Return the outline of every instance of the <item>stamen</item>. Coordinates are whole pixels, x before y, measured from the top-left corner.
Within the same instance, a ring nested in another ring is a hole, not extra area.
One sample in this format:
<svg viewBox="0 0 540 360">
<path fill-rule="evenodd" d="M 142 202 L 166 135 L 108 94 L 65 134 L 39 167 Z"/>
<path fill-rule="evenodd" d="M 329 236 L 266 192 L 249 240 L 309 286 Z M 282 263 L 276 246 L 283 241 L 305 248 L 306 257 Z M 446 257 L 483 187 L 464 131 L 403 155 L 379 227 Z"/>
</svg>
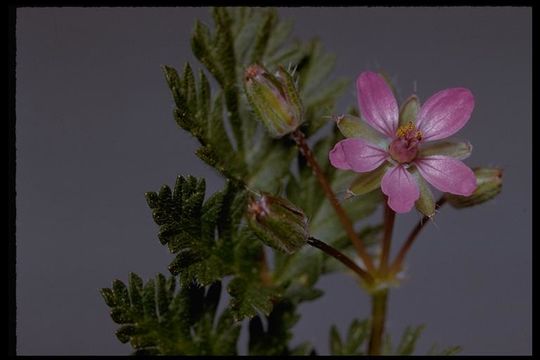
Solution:
<svg viewBox="0 0 540 360">
<path fill-rule="evenodd" d="M 401 126 L 397 129 L 396 134 L 399 137 L 404 137 L 406 136 L 415 129 L 415 127 L 411 120 L 406 124 Z"/>
<path fill-rule="evenodd" d="M 406 124 L 399 127 L 396 131 L 396 136 L 400 138 L 405 138 L 409 140 L 414 139 L 418 141 L 422 140 L 423 136 L 422 132 L 416 128 L 412 121 L 411 121 Z"/>
</svg>

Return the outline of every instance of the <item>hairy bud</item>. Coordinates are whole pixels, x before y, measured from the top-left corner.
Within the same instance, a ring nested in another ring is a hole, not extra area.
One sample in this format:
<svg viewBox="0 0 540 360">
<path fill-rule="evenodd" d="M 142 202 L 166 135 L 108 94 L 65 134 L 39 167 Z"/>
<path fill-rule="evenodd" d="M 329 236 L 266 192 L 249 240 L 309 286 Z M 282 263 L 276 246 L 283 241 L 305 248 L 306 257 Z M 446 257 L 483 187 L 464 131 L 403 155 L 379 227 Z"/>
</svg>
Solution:
<svg viewBox="0 0 540 360">
<path fill-rule="evenodd" d="M 254 111 L 272 136 L 278 138 L 290 133 L 297 129 L 302 122 L 303 110 L 299 95 L 291 75 L 281 66 L 275 74 L 269 73 L 264 67 L 256 64 L 250 66 L 245 70 L 244 77 L 244 84 L 247 97 Z"/>
<path fill-rule="evenodd" d="M 497 168 L 478 168 L 474 169 L 477 180 L 477 189 L 469 196 L 462 196 L 450 194 L 446 194 L 446 198 L 449 204 L 456 208 L 462 208 L 469 207 L 481 204 L 495 197 L 501 192 L 502 184 L 502 170 Z"/>
<path fill-rule="evenodd" d="M 307 242 L 309 235 L 307 218 L 301 209 L 298 208 L 286 199 L 263 193 L 261 195 L 255 196 L 249 201 L 248 208 L 248 217 L 250 226 L 262 241 L 269 246 L 289 254 L 296 252 Z"/>
</svg>

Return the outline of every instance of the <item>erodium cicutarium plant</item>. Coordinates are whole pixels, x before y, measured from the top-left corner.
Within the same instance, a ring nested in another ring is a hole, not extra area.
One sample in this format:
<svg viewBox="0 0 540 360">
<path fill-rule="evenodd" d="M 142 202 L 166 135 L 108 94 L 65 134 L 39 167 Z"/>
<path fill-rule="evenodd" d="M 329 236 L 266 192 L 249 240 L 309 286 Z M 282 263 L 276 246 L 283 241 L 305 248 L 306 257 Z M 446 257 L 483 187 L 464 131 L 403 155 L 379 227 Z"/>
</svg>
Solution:
<svg viewBox="0 0 540 360">
<path fill-rule="evenodd" d="M 144 194 L 158 227 L 158 241 L 174 255 L 167 267 L 169 274 L 146 280 L 131 272 L 127 285 L 119 279 L 100 291 L 118 327 L 116 335 L 121 342 L 130 343 L 136 354 L 185 355 L 315 355 L 318 349 L 306 342 L 292 347 L 293 327 L 299 319 L 298 306 L 324 295 L 316 286 L 319 278 L 333 271 L 356 277 L 367 297 L 358 301 L 371 301 L 371 314 L 358 314 L 342 336 L 334 325 L 328 333 L 331 355 L 412 355 L 423 325 L 407 327 L 396 347 L 385 330 L 388 294 L 402 279 L 405 258 L 424 226 L 433 218 L 445 215 L 437 211 L 446 203 L 458 209 L 478 205 L 495 197 L 502 189 L 502 169 L 481 167 L 470 168 L 462 161 L 471 155 L 471 143 L 451 137 L 474 118 L 474 97 L 471 91 L 460 86 L 439 91 L 422 103 L 414 93 L 400 105 L 389 81 L 380 72 L 361 69 L 349 79 L 329 81 L 334 57 L 324 52 L 319 42 L 289 42 L 291 24 L 278 20 L 275 10 L 259 8 L 213 8 L 213 28 L 196 20 L 191 42 L 193 53 L 202 66 L 196 73 L 188 63 L 180 73 L 170 66 L 162 66 L 174 103 L 173 115 L 178 125 L 201 143 L 195 154 L 227 180 L 223 190 L 206 196 L 204 179 L 180 175 L 172 189 L 165 184 L 159 191 Z M 389 257 L 396 214 L 419 210 L 423 217 L 404 240 L 394 260 Z M 333 109 L 337 99 L 355 77 L 359 107 L 340 112 Z M 366 218 L 381 206 L 384 210 L 381 223 L 366 223 Z M 247 349 L 238 349 L 241 326 L 248 327 Z M 431 348 L 430 354 L 454 354 L 460 349 L 456 346 L 441 349 Z M 223 311 L 217 311 L 224 285 L 228 294 Z M 431 188 L 441 193 L 437 202 Z M 330 121 L 332 129 L 322 129 Z"/>
</svg>

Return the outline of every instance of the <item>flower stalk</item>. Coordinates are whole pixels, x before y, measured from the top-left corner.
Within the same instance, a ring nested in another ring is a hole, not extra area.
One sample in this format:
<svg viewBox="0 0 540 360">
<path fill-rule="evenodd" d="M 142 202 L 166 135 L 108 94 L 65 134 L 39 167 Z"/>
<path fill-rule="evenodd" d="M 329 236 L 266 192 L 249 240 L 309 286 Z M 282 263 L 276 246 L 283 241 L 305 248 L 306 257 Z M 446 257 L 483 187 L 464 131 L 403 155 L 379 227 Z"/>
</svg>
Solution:
<svg viewBox="0 0 540 360">
<path fill-rule="evenodd" d="M 347 256 L 331 246 L 315 238 L 311 237 L 307 240 L 307 244 L 319 249 L 329 255 L 333 257 L 339 261 L 347 267 L 353 271 L 363 280 L 369 285 L 373 284 L 374 280 L 372 276 L 367 272 L 361 268 L 351 259 Z"/>
<path fill-rule="evenodd" d="M 431 218 L 425 215 L 417 224 L 413 229 L 405 242 L 402 246 L 399 252 L 390 268 L 389 272 L 393 274 L 399 272 L 401 268 L 406 255 L 411 248 L 414 242 L 421 231 Z M 436 203 L 436 207 L 437 209 L 446 203 L 446 199 L 443 195 Z"/>
<path fill-rule="evenodd" d="M 306 159 L 314 174 L 318 180 L 325 194 L 335 211 L 347 234 L 354 246 L 357 253 L 365 265 L 369 273 L 374 273 L 375 269 L 372 260 L 368 254 L 362 242 L 359 238 L 355 231 L 352 223 L 345 211 L 337 199 L 337 198 L 316 159 L 312 151 L 306 141 L 305 136 L 301 131 L 297 129 L 291 135 L 292 138 L 296 143 L 301 153 Z"/>
<path fill-rule="evenodd" d="M 368 348 L 368 355 L 381 355 L 382 349 L 382 342 L 384 333 L 388 296 L 388 289 L 386 288 L 374 293 L 371 297 L 372 305 L 371 326 L 371 330 Z"/>
<path fill-rule="evenodd" d="M 382 254 L 381 254 L 379 270 L 380 274 L 384 276 L 387 272 L 388 268 L 388 262 L 391 245 L 391 241 L 392 237 L 395 220 L 396 213 L 391 209 L 387 202 L 385 202 L 384 211 L 384 236 L 382 242 Z"/>
</svg>

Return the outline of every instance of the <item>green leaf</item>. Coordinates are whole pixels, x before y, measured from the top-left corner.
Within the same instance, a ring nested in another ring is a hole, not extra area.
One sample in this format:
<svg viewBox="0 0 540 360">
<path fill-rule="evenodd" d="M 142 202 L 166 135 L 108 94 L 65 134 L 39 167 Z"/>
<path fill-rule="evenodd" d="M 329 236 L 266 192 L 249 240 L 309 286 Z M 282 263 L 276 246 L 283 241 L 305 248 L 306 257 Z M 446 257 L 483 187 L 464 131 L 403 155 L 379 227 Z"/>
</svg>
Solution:
<svg viewBox="0 0 540 360">
<path fill-rule="evenodd" d="M 370 334 L 370 324 L 368 320 L 360 321 L 356 319 L 350 324 L 348 331 L 346 346 L 346 351 L 348 355 L 354 353 L 359 354 L 363 354 L 359 349 L 363 346 L 365 342 L 368 338 Z"/>
<path fill-rule="evenodd" d="M 160 226 L 159 237 L 161 243 L 168 246 L 169 250 L 176 256 L 168 267 L 173 275 L 180 274 L 185 282 L 197 281 L 202 284 L 207 285 L 229 273 L 228 266 L 232 261 L 232 250 L 229 249 L 229 257 L 227 257 L 227 246 L 226 241 L 231 241 L 232 233 L 224 234 L 220 229 L 227 229 L 227 221 L 230 214 L 232 202 L 238 190 L 232 183 L 228 183 L 224 191 L 215 194 L 204 204 L 205 188 L 205 182 L 190 176 L 186 177 L 178 176 L 173 193 L 168 186 L 163 186 L 159 194 L 153 193 L 145 193 L 148 203 L 153 212 L 154 221 Z"/>
<path fill-rule="evenodd" d="M 459 346 L 453 346 L 442 350 L 439 354 L 442 355 L 446 356 L 455 355 L 461 352 L 462 350 L 463 349 Z"/>
<path fill-rule="evenodd" d="M 255 42 L 253 46 L 250 63 L 257 63 L 261 61 L 268 46 L 269 40 L 274 26 L 276 21 L 276 15 L 274 11 L 270 11 L 265 14 L 265 18 L 260 24 L 259 28 L 256 34 Z"/>
<path fill-rule="evenodd" d="M 306 123 L 304 127 L 310 136 L 326 123 L 325 116 L 331 113 L 338 96 L 345 86 L 345 81 L 328 81 L 335 58 L 324 51 L 318 41 L 314 40 L 304 43 L 290 43 L 288 39 L 292 23 L 280 21 L 274 9 L 254 8 L 230 8 L 218 7 L 212 10 L 214 29 L 196 20 L 191 42 L 193 53 L 204 67 L 216 80 L 219 88 L 212 97 L 208 80 L 201 69 L 198 82 L 190 65 L 186 65 L 181 76 L 171 66 L 164 66 L 163 70 L 175 102 L 174 116 L 179 126 L 189 132 L 199 140 L 201 146 L 196 152 L 197 156 L 231 180 L 242 182 L 257 190 L 275 192 L 287 181 L 290 166 L 296 151 L 293 141 L 274 141 L 263 133 L 242 91 L 244 69 L 253 62 L 264 64 L 273 72 L 281 65 L 296 70 L 295 78 L 302 87 Z"/>
<path fill-rule="evenodd" d="M 437 355 L 448 356 L 455 355 L 462 351 L 462 348 L 459 346 L 452 346 L 445 348 L 441 350 L 437 349 L 440 347 L 436 344 L 433 344 L 431 348 L 428 351 L 426 355 Z"/>
<path fill-rule="evenodd" d="M 338 331 L 336 326 L 332 325 L 330 332 L 330 350 L 331 354 L 336 355 L 343 355 L 343 345 Z"/>
<path fill-rule="evenodd" d="M 367 320 L 360 321 L 356 319 L 349 326 L 346 337 L 342 340 L 335 325 L 332 326 L 330 330 L 330 351 L 332 355 L 364 355 L 364 352 L 360 349 L 365 345 L 370 333 L 369 321 Z"/>
<path fill-rule="evenodd" d="M 405 330 L 402 336 L 399 344 L 395 352 L 400 355 L 410 355 L 413 353 L 418 339 L 425 327 L 425 325 L 419 325 L 421 326 L 414 327 L 408 326 Z"/>
<path fill-rule="evenodd" d="M 239 320 L 246 317 L 250 318 L 255 316 L 257 312 L 261 312 L 266 315 L 270 314 L 272 307 L 272 298 L 276 290 L 266 287 L 259 282 L 245 277 L 236 277 L 228 284 L 228 291 L 233 298 L 231 301 L 231 310 L 235 319 Z"/>
<path fill-rule="evenodd" d="M 205 295 L 205 288 L 193 283 L 184 284 L 180 290 L 176 292 L 176 282 L 173 276 L 168 278 L 159 273 L 155 279 L 150 279 L 144 286 L 141 278 L 132 272 L 129 277 L 129 289 L 119 280 L 114 280 L 112 289 L 102 289 L 101 292 L 107 294 L 108 299 L 106 303 L 111 309 L 111 319 L 121 325 L 116 332 L 117 339 L 123 343 L 130 343 L 136 354 L 177 355 L 236 355 L 236 345 L 240 330 L 240 325 L 234 321 L 227 309 L 219 317 L 216 313 L 221 290 L 220 282 L 212 283 Z M 125 301 L 126 296 L 132 299 L 131 303 Z M 140 310 L 144 305 L 144 311 Z"/>
<path fill-rule="evenodd" d="M 261 317 L 257 316 L 250 320 L 249 327 L 249 338 L 248 349 L 249 355 L 282 356 L 290 355 L 294 352 L 310 352 L 311 348 L 310 344 L 302 344 L 300 348 L 290 349 L 288 345 L 293 336 L 292 331 L 292 327 L 296 324 L 300 317 L 296 311 L 296 306 L 288 301 L 280 301 L 274 305 L 274 309 L 266 319 L 266 329 L 264 329 Z"/>
</svg>

